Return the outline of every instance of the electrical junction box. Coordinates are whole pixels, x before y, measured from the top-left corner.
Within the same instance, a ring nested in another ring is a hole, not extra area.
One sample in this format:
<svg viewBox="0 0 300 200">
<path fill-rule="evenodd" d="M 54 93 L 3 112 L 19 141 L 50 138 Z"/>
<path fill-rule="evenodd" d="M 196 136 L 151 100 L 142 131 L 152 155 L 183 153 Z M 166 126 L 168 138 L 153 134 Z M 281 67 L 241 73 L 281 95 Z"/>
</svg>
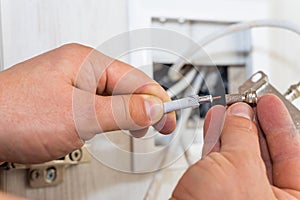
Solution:
<svg viewBox="0 0 300 200">
<path fill-rule="evenodd" d="M 239 84 L 245 81 L 247 77 L 257 70 L 263 70 L 268 73 L 269 60 L 267 56 L 261 54 L 257 49 L 265 48 L 268 44 L 268 30 L 247 30 L 225 36 L 199 49 L 201 50 L 185 58 L 186 54 L 195 44 L 211 34 L 228 26 L 239 22 L 269 18 L 269 5 L 268 1 L 233 0 L 227 1 L 215 0 L 209 1 L 199 0 L 188 0 L 184 1 L 176 0 L 167 0 L 165 1 L 129 0 L 129 30 L 133 31 L 146 28 L 150 33 L 145 35 L 144 39 L 148 41 L 149 46 L 141 47 L 134 49 L 130 49 L 132 53 L 128 55 L 130 64 L 131 64 L 141 69 L 160 83 L 165 81 L 168 72 L 167 68 L 175 64 L 182 56 L 186 61 L 186 66 L 192 65 L 197 67 L 200 71 L 204 68 L 208 68 L 214 66 L 219 69 L 225 86 L 226 92 L 237 92 L 237 88 Z M 158 134 L 154 137 L 145 137 L 149 139 L 132 139 L 132 146 L 133 152 L 142 153 L 157 151 L 157 146 L 162 145 L 170 146 L 172 141 L 175 136 L 162 136 Z M 171 155 L 172 150 L 152 157 L 153 161 L 145 161 L 139 156 L 132 156 L 133 170 L 138 171 L 146 169 L 150 163 L 166 162 L 170 157 L 178 158 L 180 153 L 177 156 Z M 179 126 L 186 126 L 184 138 L 178 139 L 184 141 L 188 136 L 191 131 L 187 123 Z M 195 141 L 202 145 L 202 136 L 200 128 Z M 198 147 L 194 156 L 197 161 L 201 154 L 201 147 Z M 156 32 L 169 30 L 169 34 L 161 34 L 161 39 Z M 133 38 L 128 42 L 134 46 L 138 37 Z M 181 145 L 173 141 L 172 145 L 177 147 Z M 168 162 L 172 163 L 172 158 Z M 177 38 L 186 38 L 181 40 Z"/>
</svg>

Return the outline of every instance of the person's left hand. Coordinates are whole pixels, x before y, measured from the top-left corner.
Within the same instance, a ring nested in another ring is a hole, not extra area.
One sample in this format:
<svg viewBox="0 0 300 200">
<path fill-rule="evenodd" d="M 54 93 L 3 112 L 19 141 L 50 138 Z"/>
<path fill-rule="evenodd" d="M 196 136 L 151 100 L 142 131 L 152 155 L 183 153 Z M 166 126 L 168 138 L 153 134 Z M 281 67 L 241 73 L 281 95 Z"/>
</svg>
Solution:
<svg viewBox="0 0 300 200">
<path fill-rule="evenodd" d="M 204 142 L 204 155 L 202 159 L 189 168 L 180 180 L 173 193 L 171 200 L 218 200 L 222 199 L 239 200 L 280 200 L 295 200 L 300 199 L 300 136 L 286 107 L 276 95 L 266 95 L 259 98 L 257 106 L 257 116 L 261 127 L 264 140 L 259 139 L 256 125 L 253 121 L 254 117 L 254 113 L 251 107 L 244 103 L 237 103 L 230 106 L 227 110 L 221 106 L 215 106 L 208 112 L 204 124 L 205 141 Z M 265 155 L 270 155 L 267 160 Z"/>
<path fill-rule="evenodd" d="M 16 65 L 0 73 L 0 161 L 6 161 L 22 163 L 36 163 L 51 160 L 61 157 L 83 145 L 83 141 L 91 138 L 97 133 L 122 129 L 131 130 L 135 136 L 142 136 L 147 128 L 152 125 L 162 133 L 167 134 L 174 130 L 176 122 L 174 113 L 163 115 L 163 102 L 170 100 L 164 89 L 158 84 L 141 71 L 131 66 L 108 57 L 88 47 L 76 44 L 69 44 L 48 52 Z"/>
</svg>

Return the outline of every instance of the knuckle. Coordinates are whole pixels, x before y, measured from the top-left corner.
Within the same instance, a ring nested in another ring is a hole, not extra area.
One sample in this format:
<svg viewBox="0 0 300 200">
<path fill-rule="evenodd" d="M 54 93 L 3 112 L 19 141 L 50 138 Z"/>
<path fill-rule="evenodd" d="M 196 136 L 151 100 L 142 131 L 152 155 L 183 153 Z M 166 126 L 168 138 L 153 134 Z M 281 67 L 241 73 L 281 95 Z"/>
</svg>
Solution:
<svg viewBox="0 0 300 200">
<path fill-rule="evenodd" d="M 68 43 L 58 48 L 58 53 L 64 57 L 65 56 L 69 57 L 70 55 L 73 59 L 75 58 L 82 57 L 86 57 L 92 50 L 92 48 L 76 43 Z"/>
<path fill-rule="evenodd" d="M 66 66 L 68 66 L 72 69 L 74 69 L 74 66 L 77 70 L 79 68 L 86 59 L 92 50 L 92 48 L 75 43 L 68 43 L 70 44 L 66 44 L 56 49 L 52 55 L 56 59 L 52 59 L 55 64 L 61 68 L 66 68 Z"/>
<path fill-rule="evenodd" d="M 234 117 L 235 118 L 227 119 L 226 118 L 225 127 L 229 130 L 233 130 L 237 132 L 246 133 L 252 133 L 256 135 L 258 133 L 256 124 L 254 122 L 247 119 L 246 118 Z"/>
<path fill-rule="evenodd" d="M 60 47 L 61 48 L 65 50 L 69 50 L 80 49 L 84 47 L 84 46 L 78 43 L 67 43 L 69 44 L 65 44 Z"/>
</svg>

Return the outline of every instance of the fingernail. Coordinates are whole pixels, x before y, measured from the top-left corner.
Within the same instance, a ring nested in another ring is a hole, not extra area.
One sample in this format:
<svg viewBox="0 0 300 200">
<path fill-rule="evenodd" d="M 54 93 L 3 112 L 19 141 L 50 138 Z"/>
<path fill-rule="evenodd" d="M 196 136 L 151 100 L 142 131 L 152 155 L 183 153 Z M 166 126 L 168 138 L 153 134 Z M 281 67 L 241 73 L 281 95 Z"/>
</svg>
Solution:
<svg viewBox="0 0 300 200">
<path fill-rule="evenodd" d="M 149 118 L 153 124 L 157 122 L 162 118 L 163 114 L 163 108 L 162 101 L 160 99 L 152 97 L 148 98 L 147 98 L 145 102 L 145 107 L 146 113 Z"/>
<path fill-rule="evenodd" d="M 144 136 L 145 136 L 148 130 L 148 128 L 144 128 L 146 129 L 136 130 L 130 130 L 131 135 L 134 135 L 132 136 L 136 138 L 140 138 Z"/>
<path fill-rule="evenodd" d="M 229 107 L 229 113 L 234 116 L 244 117 L 245 118 L 251 120 L 253 120 L 254 114 L 252 109 L 248 104 L 242 103 L 236 103 Z"/>
</svg>

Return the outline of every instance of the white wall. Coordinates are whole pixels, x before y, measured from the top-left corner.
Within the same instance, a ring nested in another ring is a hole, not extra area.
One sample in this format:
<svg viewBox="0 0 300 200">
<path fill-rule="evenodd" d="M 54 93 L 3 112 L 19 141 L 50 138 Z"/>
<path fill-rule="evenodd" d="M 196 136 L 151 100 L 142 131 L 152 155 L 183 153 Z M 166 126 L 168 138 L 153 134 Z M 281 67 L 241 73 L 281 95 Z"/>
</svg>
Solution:
<svg viewBox="0 0 300 200">
<path fill-rule="evenodd" d="M 95 47 L 115 35 L 128 30 L 128 15 L 127 0 L 57 0 L 50 0 L 46 1 L 34 0 L 27 1 L 17 0 L 1 0 L 1 10 L 3 53 L 4 69 L 14 64 L 45 51 L 69 42 L 77 42 Z M 298 75 L 300 71 L 300 65 L 298 61 L 298 53 L 300 49 L 300 38 L 294 34 L 282 30 L 270 29 L 271 49 L 261 49 L 261 54 L 267 56 L 271 56 L 270 77 L 273 84 L 283 92 L 285 91 L 288 85 L 299 81 Z M 300 24 L 300 1 L 296 0 L 270 0 L 271 9 L 270 10 L 272 18 L 289 20 Z M 264 68 L 270 66 L 261 66 Z"/>
<path fill-rule="evenodd" d="M 270 48 L 268 53 L 271 58 L 270 77 L 272 84 L 276 86 L 282 93 L 286 91 L 289 85 L 294 84 L 300 81 L 300 36 L 285 30 L 274 30 L 272 29 L 270 37 L 271 43 Z M 296 23 L 300 26 L 300 0 L 272 0 L 271 7 L 271 16 L 276 19 L 287 20 Z M 298 100 L 297 104 L 300 106 L 300 102 Z"/>
<path fill-rule="evenodd" d="M 115 35 L 128 30 L 127 19 L 127 0 L 62 0 L 32 0 L 28 1 L 18 0 L 1 0 L 1 16 L 2 26 L 4 66 L 6 68 L 14 64 L 45 51 L 69 42 L 77 42 L 95 47 L 99 45 L 104 41 Z"/>
</svg>

